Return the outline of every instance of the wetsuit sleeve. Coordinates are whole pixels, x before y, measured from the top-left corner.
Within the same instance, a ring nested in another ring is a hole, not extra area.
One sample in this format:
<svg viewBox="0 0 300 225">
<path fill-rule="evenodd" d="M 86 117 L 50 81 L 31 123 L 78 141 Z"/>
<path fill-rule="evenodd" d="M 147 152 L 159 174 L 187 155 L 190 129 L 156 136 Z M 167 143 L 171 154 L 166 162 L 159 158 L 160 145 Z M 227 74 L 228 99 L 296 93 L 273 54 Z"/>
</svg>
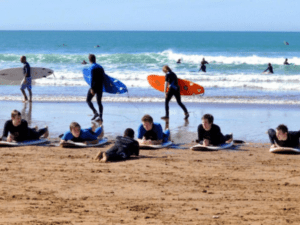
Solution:
<svg viewBox="0 0 300 225">
<path fill-rule="evenodd" d="M 202 142 L 204 138 L 202 125 L 200 124 L 198 127 L 198 139 L 199 143 L 201 140 Z"/>
<path fill-rule="evenodd" d="M 61 139 L 65 141 L 71 140 L 73 137 L 72 133 L 69 131 L 67 131 L 67 133 L 66 131 Z"/>
<path fill-rule="evenodd" d="M 267 69 L 262 72 L 267 72 L 268 70 L 271 71 L 270 68 L 269 66 Z"/>
<path fill-rule="evenodd" d="M 206 60 L 205 63 L 205 64 L 209 64 Z"/>
<path fill-rule="evenodd" d="M 9 127 L 10 121 L 6 121 L 5 125 L 4 126 L 2 138 L 2 140 L 6 140 L 8 135 L 9 129 Z"/>
<path fill-rule="evenodd" d="M 160 124 L 157 124 L 156 126 L 157 136 L 157 140 L 163 140 L 163 132 L 162 128 Z"/>
<path fill-rule="evenodd" d="M 139 144 L 136 140 L 133 144 L 133 151 L 132 151 L 134 155 L 139 156 Z"/>
<path fill-rule="evenodd" d="M 145 133 L 145 129 L 144 129 L 143 125 L 140 125 L 139 129 L 138 130 L 138 139 L 142 139 Z"/>
</svg>

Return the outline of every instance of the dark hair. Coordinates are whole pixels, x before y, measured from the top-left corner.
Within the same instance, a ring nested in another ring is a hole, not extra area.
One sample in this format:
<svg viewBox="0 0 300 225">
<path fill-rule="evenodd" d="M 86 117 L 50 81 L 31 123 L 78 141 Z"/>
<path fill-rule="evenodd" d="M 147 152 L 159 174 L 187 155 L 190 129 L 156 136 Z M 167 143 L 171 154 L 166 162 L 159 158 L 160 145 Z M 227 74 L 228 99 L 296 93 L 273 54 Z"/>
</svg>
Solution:
<svg viewBox="0 0 300 225">
<path fill-rule="evenodd" d="M 287 133 L 288 131 L 288 129 L 286 125 L 282 124 L 281 124 L 275 129 L 279 131 L 280 129 L 283 133 Z"/>
<path fill-rule="evenodd" d="M 205 114 L 204 116 L 203 114 L 202 120 L 207 119 L 210 124 L 212 124 L 214 120 L 214 117 L 210 114 Z"/>
<path fill-rule="evenodd" d="M 153 118 L 149 115 L 147 114 L 143 116 L 141 120 L 143 122 L 148 122 L 152 124 L 153 122 Z"/>
<path fill-rule="evenodd" d="M 93 63 L 97 62 L 96 61 L 96 58 L 94 54 L 89 54 L 89 61 Z"/>
<path fill-rule="evenodd" d="M 167 70 L 168 72 L 172 72 L 172 71 L 168 65 L 164 65 L 163 67 L 163 71 L 164 69 Z"/>
<path fill-rule="evenodd" d="M 11 118 L 15 118 L 17 116 L 21 116 L 21 113 L 19 111 L 15 110 L 14 109 L 11 113 Z"/>
<path fill-rule="evenodd" d="M 130 128 L 127 128 L 124 132 L 124 137 L 134 138 L 134 130 Z"/>
<path fill-rule="evenodd" d="M 70 131 L 73 131 L 71 130 L 77 127 L 81 128 L 82 127 L 78 124 L 80 123 L 74 122 L 73 121 L 70 125 Z"/>
</svg>

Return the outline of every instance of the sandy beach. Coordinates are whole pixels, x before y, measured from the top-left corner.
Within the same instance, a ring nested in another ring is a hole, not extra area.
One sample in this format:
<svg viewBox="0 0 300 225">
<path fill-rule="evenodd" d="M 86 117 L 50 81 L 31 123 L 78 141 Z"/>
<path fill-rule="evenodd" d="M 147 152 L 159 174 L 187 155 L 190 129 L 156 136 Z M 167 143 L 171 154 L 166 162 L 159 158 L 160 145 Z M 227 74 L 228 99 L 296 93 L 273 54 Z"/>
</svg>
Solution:
<svg viewBox="0 0 300 225">
<path fill-rule="evenodd" d="M 268 152 L 269 144 L 251 144 L 238 147 L 234 150 L 224 150 L 213 152 L 196 152 L 188 149 L 192 144 L 181 146 L 181 149 L 141 150 L 140 156 L 127 161 L 108 163 L 94 162 L 92 159 L 100 149 L 107 150 L 113 142 L 101 148 L 77 149 L 63 149 L 59 147 L 49 147 L 39 146 L 16 148 L 1 148 L 1 180 L 0 184 L 1 224 L 300 224 L 298 188 L 300 184 L 298 167 L 300 160 L 298 155 L 286 155 L 272 154 Z"/>
</svg>

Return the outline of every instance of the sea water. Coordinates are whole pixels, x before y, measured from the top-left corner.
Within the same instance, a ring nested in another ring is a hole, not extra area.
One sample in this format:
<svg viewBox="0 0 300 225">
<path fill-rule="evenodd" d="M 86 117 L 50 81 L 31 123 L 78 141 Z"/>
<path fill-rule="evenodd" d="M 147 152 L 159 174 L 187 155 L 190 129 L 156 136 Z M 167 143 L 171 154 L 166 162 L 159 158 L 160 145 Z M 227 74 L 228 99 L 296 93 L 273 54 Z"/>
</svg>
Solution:
<svg viewBox="0 0 300 225">
<path fill-rule="evenodd" d="M 88 53 L 96 54 L 97 63 L 101 64 L 107 74 L 122 81 L 128 88 L 129 93 L 121 95 L 104 94 L 104 101 L 164 102 L 164 94 L 151 88 L 146 77 L 151 74 L 164 75 L 161 69 L 163 65 L 168 65 L 176 73 L 179 78 L 189 80 L 203 86 L 205 90 L 205 96 L 192 96 L 183 98 L 184 102 L 242 103 L 249 104 L 255 103 L 274 104 L 300 104 L 300 32 L 165 32 L 125 31 L 0 31 L 0 69 L 21 67 L 20 56 L 26 54 L 27 60 L 32 67 L 44 67 L 54 70 L 54 75 L 34 81 L 33 92 L 34 98 L 43 101 L 84 101 L 88 88 L 83 78 L 82 70 L 89 66 L 80 64 L 84 60 L 88 62 Z M 19 86 L 0 86 L 0 100 L 20 100 L 21 96 Z M 202 58 L 209 62 L 206 73 L 198 72 Z M 275 74 L 261 74 L 267 67 L 268 62 L 272 64 Z M 282 65 L 286 57 L 291 65 Z M 178 59 L 182 60 L 181 64 L 176 63 Z M 285 40 L 290 45 L 285 45 Z"/>
</svg>

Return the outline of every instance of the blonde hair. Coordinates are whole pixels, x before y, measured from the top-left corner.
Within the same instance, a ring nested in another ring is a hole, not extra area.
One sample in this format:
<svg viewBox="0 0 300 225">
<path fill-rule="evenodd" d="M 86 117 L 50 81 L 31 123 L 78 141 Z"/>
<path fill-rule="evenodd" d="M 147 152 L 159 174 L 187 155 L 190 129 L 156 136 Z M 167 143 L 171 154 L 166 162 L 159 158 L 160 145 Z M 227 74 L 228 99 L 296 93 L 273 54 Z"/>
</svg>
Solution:
<svg viewBox="0 0 300 225">
<path fill-rule="evenodd" d="M 163 68 L 163 70 L 165 70 L 169 72 L 173 72 L 172 71 L 168 65 L 164 65 Z"/>
</svg>

